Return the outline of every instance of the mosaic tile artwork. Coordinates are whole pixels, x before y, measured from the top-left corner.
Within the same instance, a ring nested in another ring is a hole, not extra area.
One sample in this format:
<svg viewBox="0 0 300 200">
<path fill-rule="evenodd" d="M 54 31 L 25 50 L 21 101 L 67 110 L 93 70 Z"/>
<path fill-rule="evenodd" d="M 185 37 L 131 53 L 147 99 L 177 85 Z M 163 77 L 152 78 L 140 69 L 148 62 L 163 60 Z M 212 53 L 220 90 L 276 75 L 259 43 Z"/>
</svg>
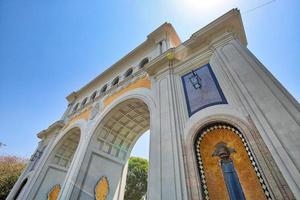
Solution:
<svg viewBox="0 0 300 200">
<path fill-rule="evenodd" d="M 189 116 L 206 107 L 219 104 L 227 104 L 227 102 L 223 93 L 213 72 L 210 65 L 208 64 L 194 70 L 194 74 L 195 73 L 200 77 L 201 81 L 201 88 L 195 89 L 190 80 L 193 75 L 193 73 L 191 72 L 182 76 L 182 80 L 184 89 L 188 112 Z"/>
<path fill-rule="evenodd" d="M 49 193 L 48 194 L 48 200 L 57 200 L 59 193 L 61 189 L 60 185 L 59 184 L 54 186 L 53 187 Z"/>
<path fill-rule="evenodd" d="M 95 196 L 96 200 L 106 200 L 109 192 L 109 183 L 107 177 L 101 177 L 95 188 Z"/>
<path fill-rule="evenodd" d="M 229 197 L 219 163 L 218 158 L 212 156 L 216 144 L 222 141 L 226 142 L 230 147 L 234 148 L 236 152 L 231 157 L 235 167 L 243 189 L 246 199 L 261 199 L 272 200 L 271 196 L 264 179 L 252 154 L 251 150 L 242 134 L 238 130 L 231 126 L 223 124 L 217 124 L 206 128 L 200 132 L 195 142 L 195 148 L 199 173 L 202 189 L 202 193 L 205 200 L 214 199 L 229 199 Z"/>
</svg>

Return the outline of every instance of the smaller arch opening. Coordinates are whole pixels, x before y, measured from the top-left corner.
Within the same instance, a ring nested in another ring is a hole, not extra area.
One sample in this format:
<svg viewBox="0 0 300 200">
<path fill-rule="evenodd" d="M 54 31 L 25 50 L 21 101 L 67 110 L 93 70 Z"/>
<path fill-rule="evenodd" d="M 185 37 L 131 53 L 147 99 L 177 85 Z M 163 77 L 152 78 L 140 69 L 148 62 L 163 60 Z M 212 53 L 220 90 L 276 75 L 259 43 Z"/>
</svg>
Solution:
<svg viewBox="0 0 300 200">
<path fill-rule="evenodd" d="M 88 98 L 87 97 L 85 98 L 84 99 L 81 104 L 81 108 L 82 107 L 86 104 Z"/>
<path fill-rule="evenodd" d="M 147 57 L 143 59 L 140 63 L 139 67 L 142 68 L 149 62 L 149 58 Z"/>
<path fill-rule="evenodd" d="M 92 137 L 90 147 L 95 149 L 106 155 L 110 156 L 124 164 L 127 163 L 133 148 L 139 139 L 150 127 L 150 112 L 148 106 L 144 101 L 137 98 L 132 98 L 121 102 L 112 109 L 103 119 L 96 129 Z M 136 186 L 134 190 L 138 191 L 139 195 L 137 199 L 142 199 L 141 195 L 145 196 L 147 189 L 148 166 L 146 169 L 146 160 L 141 158 L 135 159 L 133 157 L 132 162 L 142 164 L 142 171 L 138 170 L 139 177 L 135 178 Z M 120 168 L 119 178 L 127 176 L 127 172 Z M 147 152 L 142 152 L 143 157 L 147 158 Z M 126 188 L 124 181 L 120 187 Z M 134 169 L 128 173 L 133 174 L 131 177 L 137 175 L 130 172 L 134 171 Z M 100 178 L 103 174 L 96 172 Z M 133 199 L 132 196 L 125 196 L 129 199 Z M 140 144 L 145 146 L 146 140 Z M 98 190 L 96 185 L 96 194 Z M 101 163 L 101 159 L 97 162 Z M 133 154 L 135 158 L 136 154 Z"/>
<path fill-rule="evenodd" d="M 97 92 L 98 91 L 93 91 L 95 92 L 91 95 L 90 100 L 92 101 L 96 98 Z"/>
<path fill-rule="evenodd" d="M 163 52 L 163 41 L 160 41 L 159 44 L 159 51 L 161 55 Z"/>
<path fill-rule="evenodd" d="M 74 106 L 73 111 L 73 112 L 77 111 L 78 107 L 79 107 L 79 103 L 78 103 Z"/>
<path fill-rule="evenodd" d="M 113 86 L 119 83 L 119 76 L 115 78 L 112 82 L 112 86 Z"/>
<path fill-rule="evenodd" d="M 25 179 L 24 179 L 19 188 L 14 196 L 14 198 L 12 199 L 16 200 L 23 189 L 26 184 L 28 180 L 28 178 L 27 178 Z"/>
<path fill-rule="evenodd" d="M 51 164 L 57 165 L 64 168 L 68 169 L 73 159 L 73 157 L 78 146 L 80 139 L 81 133 L 79 128 L 74 128 L 67 133 L 62 138 L 56 146 L 53 152 L 51 159 Z"/>
<path fill-rule="evenodd" d="M 102 93 L 106 92 L 107 88 L 107 84 L 106 84 L 102 87 L 101 92 Z"/>
<path fill-rule="evenodd" d="M 130 68 L 125 72 L 124 77 L 126 78 L 131 75 L 132 75 L 133 71 L 133 70 L 134 69 Z"/>
</svg>

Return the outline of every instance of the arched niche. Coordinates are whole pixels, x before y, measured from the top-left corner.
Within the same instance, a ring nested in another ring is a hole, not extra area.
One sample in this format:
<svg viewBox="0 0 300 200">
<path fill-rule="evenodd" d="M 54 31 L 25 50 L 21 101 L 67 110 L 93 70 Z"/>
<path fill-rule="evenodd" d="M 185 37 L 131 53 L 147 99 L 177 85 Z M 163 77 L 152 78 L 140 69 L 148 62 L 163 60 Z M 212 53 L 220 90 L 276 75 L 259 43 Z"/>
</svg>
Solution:
<svg viewBox="0 0 300 200">
<path fill-rule="evenodd" d="M 127 99 L 116 105 L 109 111 L 96 127 L 89 142 L 76 183 L 71 196 L 72 199 L 95 199 L 95 189 L 101 177 L 106 177 L 110 189 L 106 199 L 123 198 L 125 186 L 126 182 L 127 168 L 126 164 L 131 152 L 131 151 L 139 137 L 150 128 L 150 114 L 148 106 L 142 100 L 135 98 Z"/>
<path fill-rule="evenodd" d="M 80 139 L 80 130 L 77 128 L 73 128 L 75 129 L 72 129 L 67 133 L 65 135 L 59 142 L 54 149 L 50 158 L 51 159 L 50 164 L 62 167 L 66 169 L 68 169 L 70 165 L 75 152 L 79 143 Z"/>
<path fill-rule="evenodd" d="M 66 175 L 67 174 L 73 159 L 75 153 L 80 141 L 81 133 L 79 128 L 73 128 L 65 133 L 55 145 L 47 159 L 45 166 L 41 172 L 38 179 L 35 184 L 33 188 L 37 188 L 36 191 L 32 190 L 29 197 L 35 199 L 42 199 L 46 196 L 47 197 L 52 190 L 52 187 L 56 185 L 63 185 Z"/>
<path fill-rule="evenodd" d="M 263 175 L 259 168 L 255 158 L 247 141 L 241 131 L 235 127 L 227 123 L 221 122 L 216 122 L 205 126 L 198 131 L 194 140 L 194 148 L 196 159 L 196 163 L 198 174 L 198 179 L 201 186 L 201 195 L 203 199 L 232 199 L 232 195 L 237 195 L 237 193 L 242 193 L 245 199 L 272 199 L 271 195 L 264 180 Z"/>
<path fill-rule="evenodd" d="M 149 58 L 147 57 L 145 58 L 140 62 L 139 67 L 141 69 L 149 62 Z"/>
</svg>

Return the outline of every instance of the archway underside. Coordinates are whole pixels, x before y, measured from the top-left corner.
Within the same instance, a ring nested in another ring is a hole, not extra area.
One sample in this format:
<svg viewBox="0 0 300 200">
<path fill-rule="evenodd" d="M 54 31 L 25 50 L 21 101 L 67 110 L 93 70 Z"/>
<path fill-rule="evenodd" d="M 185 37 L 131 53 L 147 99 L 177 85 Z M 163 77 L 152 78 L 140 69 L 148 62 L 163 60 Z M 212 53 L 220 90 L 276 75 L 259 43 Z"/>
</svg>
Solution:
<svg viewBox="0 0 300 200">
<path fill-rule="evenodd" d="M 28 199 L 46 199 L 44 198 L 53 199 L 57 199 L 62 186 L 64 184 L 66 175 L 69 169 L 73 159 L 76 150 L 80 141 L 81 133 L 79 128 L 73 128 L 66 133 L 59 141 L 55 146 L 48 158 L 38 180 L 35 184 L 38 189 L 28 196 L 34 196 Z"/>
<path fill-rule="evenodd" d="M 148 107 L 144 102 L 138 99 L 130 99 L 120 104 L 113 109 L 104 119 L 97 129 L 97 134 L 98 150 L 99 150 L 119 159 L 119 160 L 126 161 L 130 154 L 132 148 L 137 140 L 143 133 L 149 129 L 150 123 L 150 115 Z"/>
<path fill-rule="evenodd" d="M 79 143 L 80 137 L 80 131 L 79 129 L 75 129 L 65 137 L 61 143 L 57 148 L 57 150 L 55 150 L 55 154 L 51 162 L 53 164 L 58 165 L 65 168 L 68 168 L 72 160 L 74 154 L 76 150 Z"/>
</svg>

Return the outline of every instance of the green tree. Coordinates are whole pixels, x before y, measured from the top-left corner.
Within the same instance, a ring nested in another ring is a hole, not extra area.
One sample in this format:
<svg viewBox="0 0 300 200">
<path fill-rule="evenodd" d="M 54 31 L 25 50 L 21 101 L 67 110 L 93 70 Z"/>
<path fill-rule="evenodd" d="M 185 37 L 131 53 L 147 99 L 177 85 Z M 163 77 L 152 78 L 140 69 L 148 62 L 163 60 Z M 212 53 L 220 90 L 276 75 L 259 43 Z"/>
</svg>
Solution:
<svg viewBox="0 0 300 200">
<path fill-rule="evenodd" d="M 126 184 L 125 191 L 124 200 L 141 200 L 142 197 L 146 194 L 147 190 L 148 167 L 148 161 L 145 159 L 136 157 L 133 157 L 129 158 L 128 168 Z"/>
<path fill-rule="evenodd" d="M 10 191 L 14 185 L 26 165 L 26 160 L 15 156 L 0 156 L 0 200 L 5 200 L 8 195 Z"/>
</svg>

